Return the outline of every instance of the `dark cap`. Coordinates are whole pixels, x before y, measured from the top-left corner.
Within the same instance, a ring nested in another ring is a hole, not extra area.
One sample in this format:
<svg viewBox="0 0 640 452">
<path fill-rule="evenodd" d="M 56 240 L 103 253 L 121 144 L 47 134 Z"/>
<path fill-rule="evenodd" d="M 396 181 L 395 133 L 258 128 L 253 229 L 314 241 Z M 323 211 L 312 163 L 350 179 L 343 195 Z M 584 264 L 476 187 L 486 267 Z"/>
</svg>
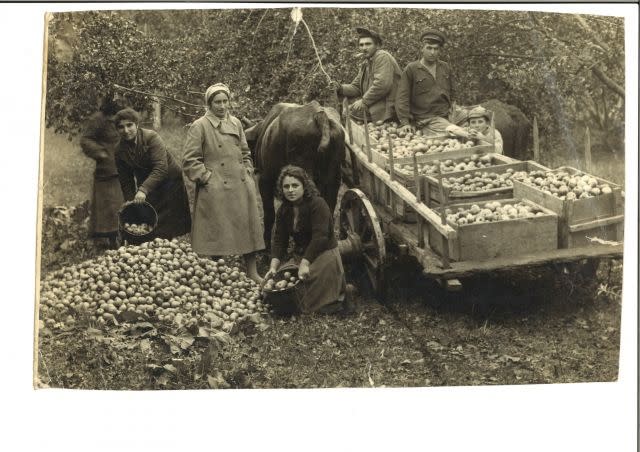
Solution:
<svg viewBox="0 0 640 452">
<path fill-rule="evenodd" d="M 420 37 L 421 42 L 429 41 L 440 44 L 441 46 L 445 44 L 446 40 L 445 35 L 440 32 L 436 30 L 431 29 L 424 32 Z"/>
<path fill-rule="evenodd" d="M 366 28 L 362 27 L 356 27 L 355 29 L 358 34 L 359 38 L 368 37 L 372 38 L 378 45 L 382 45 L 382 37 L 377 33 Z"/>
</svg>

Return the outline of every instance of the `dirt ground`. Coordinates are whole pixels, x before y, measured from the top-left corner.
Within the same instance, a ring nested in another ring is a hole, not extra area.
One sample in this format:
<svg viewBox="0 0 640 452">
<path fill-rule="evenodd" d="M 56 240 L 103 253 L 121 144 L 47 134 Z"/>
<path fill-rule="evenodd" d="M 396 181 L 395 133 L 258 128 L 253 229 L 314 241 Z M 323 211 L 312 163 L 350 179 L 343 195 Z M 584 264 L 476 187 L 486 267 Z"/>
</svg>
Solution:
<svg viewBox="0 0 640 452">
<path fill-rule="evenodd" d="M 434 282 L 422 278 L 419 267 L 410 261 L 398 259 L 387 274 L 389 297 L 385 303 L 377 302 L 352 273 L 349 277 L 358 283 L 357 310 L 351 314 L 317 315 L 287 318 L 266 317 L 264 329 L 242 323 L 233 333 L 220 338 L 198 338 L 186 347 L 168 347 L 167 336 L 176 332 L 164 325 L 137 325 L 99 326 L 80 321 L 63 329 L 43 328 L 46 318 L 40 317 L 38 381 L 40 386 L 93 389 L 306 388 L 329 387 L 401 387 L 520 384 L 616 381 L 618 373 L 620 331 L 622 262 L 606 260 L 599 265 L 596 278 L 581 274 L 579 268 L 549 267 L 478 276 L 463 281 L 465 291 L 449 295 Z M 86 229 L 83 209 L 54 215 L 50 208 L 45 215 L 41 277 L 58 268 L 95 257 L 100 252 L 84 240 Z M 62 217 L 67 226 L 61 228 L 51 219 Z"/>
</svg>

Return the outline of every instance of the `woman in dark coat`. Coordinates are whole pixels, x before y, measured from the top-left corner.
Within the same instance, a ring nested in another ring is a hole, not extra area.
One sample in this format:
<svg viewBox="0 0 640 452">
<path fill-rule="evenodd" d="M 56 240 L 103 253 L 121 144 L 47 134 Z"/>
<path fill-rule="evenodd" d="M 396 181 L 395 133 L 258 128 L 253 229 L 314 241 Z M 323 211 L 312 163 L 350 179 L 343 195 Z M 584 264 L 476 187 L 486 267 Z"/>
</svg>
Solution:
<svg viewBox="0 0 640 452">
<path fill-rule="evenodd" d="M 271 258 L 270 268 L 265 277 L 265 280 L 275 273 L 288 253 L 288 246 L 292 237 L 293 241 L 292 261 L 299 265 L 298 276 L 305 285 L 306 292 L 298 307 L 301 312 L 306 313 L 318 311 L 330 312 L 332 307 L 340 306 L 344 300 L 346 286 L 343 266 L 333 229 L 333 221 L 332 214 L 327 203 L 320 195 L 313 182 L 302 168 L 289 165 L 283 168 L 279 176 L 276 187 L 277 197 L 283 202 L 276 214 L 274 237 L 271 248 Z"/>
<path fill-rule="evenodd" d="M 84 155 L 96 161 L 92 190 L 89 225 L 89 237 L 94 239 L 107 238 L 111 247 L 115 247 L 118 230 L 118 211 L 123 203 L 123 195 L 118 179 L 118 173 L 115 161 L 115 152 L 120 138 L 111 119 L 118 109 L 112 102 L 105 102 L 100 111 L 94 114 L 88 119 L 80 140 L 80 145 Z"/>
<path fill-rule="evenodd" d="M 140 118 L 137 112 L 129 107 L 116 113 L 114 121 L 121 140 L 116 153 L 116 161 L 120 183 L 126 201 L 149 202 L 155 209 L 158 214 L 158 224 L 155 233 L 157 237 L 169 239 L 188 233 L 191 227 L 191 220 L 186 190 L 183 181 L 181 169 L 168 151 L 161 137 L 154 131 L 138 127 Z"/>
</svg>

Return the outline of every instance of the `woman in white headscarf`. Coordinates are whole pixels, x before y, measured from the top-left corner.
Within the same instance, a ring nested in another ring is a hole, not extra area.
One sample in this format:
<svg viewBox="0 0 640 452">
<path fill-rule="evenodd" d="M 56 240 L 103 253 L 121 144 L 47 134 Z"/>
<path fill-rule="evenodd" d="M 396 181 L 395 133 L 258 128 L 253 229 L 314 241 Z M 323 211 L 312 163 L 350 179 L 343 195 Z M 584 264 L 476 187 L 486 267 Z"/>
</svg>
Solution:
<svg viewBox="0 0 640 452">
<path fill-rule="evenodd" d="M 230 89 L 225 85 L 219 82 L 206 89 L 205 100 L 207 108 L 205 115 L 193 122 L 188 132 L 184 146 L 183 163 L 184 174 L 196 184 L 192 226 L 192 247 L 195 252 L 202 255 L 213 256 L 244 255 L 248 276 L 258 282 L 262 281 L 257 271 L 255 252 L 264 249 L 263 231 L 258 208 L 258 195 L 253 176 L 253 166 L 250 153 L 241 123 L 237 118 L 229 114 Z"/>
</svg>

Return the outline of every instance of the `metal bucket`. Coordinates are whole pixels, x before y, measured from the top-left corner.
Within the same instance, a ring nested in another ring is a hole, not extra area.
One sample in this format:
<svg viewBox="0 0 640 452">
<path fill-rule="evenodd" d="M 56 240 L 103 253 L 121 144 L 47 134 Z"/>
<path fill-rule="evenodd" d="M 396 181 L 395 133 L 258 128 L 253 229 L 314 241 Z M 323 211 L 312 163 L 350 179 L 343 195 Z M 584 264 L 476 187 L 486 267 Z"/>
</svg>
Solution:
<svg viewBox="0 0 640 452">
<path fill-rule="evenodd" d="M 119 229 L 121 240 L 127 243 L 137 245 L 154 239 L 158 221 L 158 216 L 156 211 L 152 205 L 147 202 L 137 203 L 129 201 L 123 204 L 118 214 Z M 127 231 L 124 226 L 126 223 L 133 224 L 146 224 L 151 225 L 151 231 L 143 234 L 137 234 L 131 231 Z"/>
</svg>

